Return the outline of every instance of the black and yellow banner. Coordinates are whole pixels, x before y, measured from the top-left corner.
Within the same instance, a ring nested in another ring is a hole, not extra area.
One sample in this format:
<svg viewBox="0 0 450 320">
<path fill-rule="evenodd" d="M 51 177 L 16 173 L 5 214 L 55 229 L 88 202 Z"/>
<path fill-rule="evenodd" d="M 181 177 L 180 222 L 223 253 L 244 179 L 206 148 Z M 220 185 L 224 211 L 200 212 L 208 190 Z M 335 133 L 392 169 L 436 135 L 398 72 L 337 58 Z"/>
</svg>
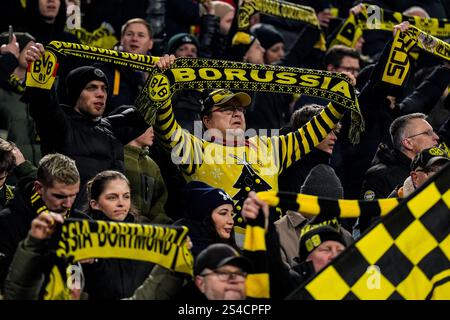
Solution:
<svg viewBox="0 0 450 320">
<path fill-rule="evenodd" d="M 450 165 L 446 165 L 443 170 L 415 192 L 347 249 L 330 264 L 303 286 L 293 292 L 287 299 L 296 299 L 339 300 L 343 299 L 378 300 L 397 300 L 450 299 Z"/>
<path fill-rule="evenodd" d="M 257 13 L 261 13 L 293 20 L 298 21 L 315 26 L 315 27 L 320 28 L 320 24 L 314 9 L 310 7 L 284 1 L 280 0 L 244 0 L 243 4 L 239 7 L 238 14 L 238 30 L 246 30 L 250 28 L 250 17 Z"/>
<path fill-rule="evenodd" d="M 335 38 L 330 42 L 329 46 L 337 44 L 342 44 L 347 46 L 354 47 L 357 41 L 362 34 L 364 30 L 376 30 L 393 31 L 394 26 L 404 21 L 409 21 L 411 25 L 416 27 L 431 35 L 438 37 L 450 37 L 450 20 L 446 19 L 426 18 L 422 18 L 414 16 L 407 16 L 399 12 L 395 12 L 381 8 L 375 5 L 363 4 L 362 11 L 356 16 L 351 13 L 338 32 Z"/>
<path fill-rule="evenodd" d="M 57 240 L 56 257 L 71 263 L 90 258 L 118 258 L 145 261 L 154 263 L 174 271 L 193 275 L 193 256 L 187 247 L 186 240 L 188 229 L 183 226 L 152 225 L 117 222 L 96 221 L 72 219 L 66 219 L 59 232 L 56 236 Z M 50 288 L 65 288 L 63 284 L 57 283 L 58 279 L 65 279 L 61 273 L 60 268 L 54 267 L 50 279 L 53 279 L 47 287 L 47 300 L 60 296 L 62 293 Z"/>
<path fill-rule="evenodd" d="M 284 213 L 287 209 L 299 212 L 309 217 L 318 216 L 327 220 L 334 218 L 357 218 L 363 215 L 369 215 L 373 217 L 385 216 L 399 204 L 399 200 L 395 198 L 381 199 L 371 201 L 363 200 L 332 199 L 319 197 L 311 195 L 285 192 L 269 191 L 257 192 L 258 197 L 266 202 L 271 206 L 280 208 Z"/>
<path fill-rule="evenodd" d="M 156 119 L 156 109 L 169 99 L 176 90 L 185 89 L 208 89 L 225 88 L 256 92 L 273 92 L 310 95 L 322 97 L 352 112 L 352 127 L 350 133 L 351 141 L 357 141 L 360 132 L 364 130 L 364 125 L 355 91 L 347 76 L 343 74 L 317 70 L 234 62 L 219 60 L 180 58 L 168 69 L 162 72 L 159 68 L 154 68 L 147 80 L 146 84 L 137 99 L 135 104 L 137 109 L 148 119 Z"/>
<path fill-rule="evenodd" d="M 394 38 L 388 60 L 382 76 L 382 81 L 400 87 L 404 85 L 411 67 L 408 53 L 415 46 L 416 46 L 432 54 L 445 60 L 450 61 L 450 45 L 447 43 L 413 26 L 412 25 L 409 29 L 403 32 L 398 32 Z"/>
<path fill-rule="evenodd" d="M 43 58 L 34 62 L 28 66 L 26 84 L 27 87 L 36 87 L 49 90 L 51 89 L 56 78 L 57 70 L 59 65 L 58 60 L 58 56 L 70 56 L 87 59 L 102 63 L 110 63 L 119 66 L 135 69 L 141 71 L 148 72 L 152 70 L 155 63 L 160 58 L 151 56 L 112 50 L 103 48 L 99 48 L 81 44 L 56 41 L 52 41 L 46 47 L 46 52 Z"/>
<path fill-rule="evenodd" d="M 232 44 L 238 44 L 239 38 L 242 38 L 241 33 L 250 29 L 250 19 L 254 14 L 261 13 L 301 22 L 315 27 L 320 29 L 320 23 L 314 10 L 312 7 L 304 6 L 280 0 L 244 0 L 244 1 L 238 10 L 238 31 L 234 37 L 233 36 Z M 326 51 L 326 41 L 323 32 L 321 32 L 319 41 L 313 46 L 323 51 Z"/>
<path fill-rule="evenodd" d="M 75 29 L 70 29 L 69 32 L 75 35 L 79 39 L 82 44 L 90 46 L 111 49 L 119 42 L 116 36 L 115 36 L 113 27 L 108 23 L 104 22 L 100 27 L 90 32 L 83 28 Z"/>
</svg>

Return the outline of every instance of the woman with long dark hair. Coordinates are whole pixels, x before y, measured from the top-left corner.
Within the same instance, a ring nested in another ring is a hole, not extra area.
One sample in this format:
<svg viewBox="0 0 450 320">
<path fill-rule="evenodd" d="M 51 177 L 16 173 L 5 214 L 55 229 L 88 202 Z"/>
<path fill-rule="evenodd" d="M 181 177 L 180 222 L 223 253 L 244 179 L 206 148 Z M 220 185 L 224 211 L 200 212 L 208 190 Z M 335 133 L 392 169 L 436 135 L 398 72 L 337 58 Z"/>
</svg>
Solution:
<svg viewBox="0 0 450 320">
<path fill-rule="evenodd" d="M 106 300 L 121 299 L 132 295 L 134 291 L 147 277 L 150 273 L 153 267 L 152 263 L 134 260 L 122 259 L 99 259 L 91 264 L 83 264 L 83 269 L 85 277 L 85 290 L 88 294 L 88 299 L 99 300 L 97 299 Z M 95 220 L 100 220 L 120 222 L 140 223 L 145 222 L 145 217 L 140 216 L 132 209 L 131 202 L 130 185 L 126 176 L 119 172 L 115 171 L 104 171 L 99 173 L 92 179 L 88 183 L 88 207 L 86 211 L 89 216 Z"/>
</svg>

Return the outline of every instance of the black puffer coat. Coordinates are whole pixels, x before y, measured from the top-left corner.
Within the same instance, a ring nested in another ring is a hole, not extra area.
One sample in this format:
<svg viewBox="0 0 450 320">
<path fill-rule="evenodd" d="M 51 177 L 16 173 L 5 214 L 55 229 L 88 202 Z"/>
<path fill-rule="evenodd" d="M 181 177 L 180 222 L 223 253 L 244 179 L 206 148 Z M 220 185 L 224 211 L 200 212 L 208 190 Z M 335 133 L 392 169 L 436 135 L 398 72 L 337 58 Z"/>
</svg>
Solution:
<svg viewBox="0 0 450 320">
<path fill-rule="evenodd" d="M 57 104 L 55 97 L 41 89 L 27 88 L 26 97 L 30 102 L 30 112 L 36 123 L 37 132 L 41 138 L 41 147 L 43 155 L 53 152 L 59 152 L 75 160 L 80 174 L 80 182 L 82 186 L 97 173 L 106 170 L 116 170 L 124 173 L 124 155 L 123 146 L 143 133 L 148 127 L 137 110 L 131 107 L 121 113 L 94 121 L 77 112 L 71 107 Z"/>
</svg>

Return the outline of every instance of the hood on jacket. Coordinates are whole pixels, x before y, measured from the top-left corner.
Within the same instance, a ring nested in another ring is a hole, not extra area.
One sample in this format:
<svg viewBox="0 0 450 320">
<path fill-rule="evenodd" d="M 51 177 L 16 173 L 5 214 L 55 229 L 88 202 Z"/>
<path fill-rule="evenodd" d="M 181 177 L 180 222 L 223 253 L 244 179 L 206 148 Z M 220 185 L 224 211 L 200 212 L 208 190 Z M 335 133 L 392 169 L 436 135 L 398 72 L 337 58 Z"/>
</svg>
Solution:
<svg viewBox="0 0 450 320">
<path fill-rule="evenodd" d="M 372 161 L 371 166 L 373 166 L 379 164 L 391 165 L 398 164 L 401 162 L 410 163 L 410 159 L 406 157 L 407 156 L 397 150 L 393 149 L 389 147 L 385 144 L 381 142 L 376 153 Z"/>
<path fill-rule="evenodd" d="M 25 12 L 28 29 L 34 32 L 39 31 L 47 31 L 55 33 L 60 33 L 64 31 L 65 26 L 67 17 L 66 10 L 66 2 L 63 0 L 60 1 L 60 7 L 54 23 L 55 24 L 49 24 L 44 21 L 41 16 L 39 9 L 39 0 L 28 0 L 26 4 Z"/>
</svg>

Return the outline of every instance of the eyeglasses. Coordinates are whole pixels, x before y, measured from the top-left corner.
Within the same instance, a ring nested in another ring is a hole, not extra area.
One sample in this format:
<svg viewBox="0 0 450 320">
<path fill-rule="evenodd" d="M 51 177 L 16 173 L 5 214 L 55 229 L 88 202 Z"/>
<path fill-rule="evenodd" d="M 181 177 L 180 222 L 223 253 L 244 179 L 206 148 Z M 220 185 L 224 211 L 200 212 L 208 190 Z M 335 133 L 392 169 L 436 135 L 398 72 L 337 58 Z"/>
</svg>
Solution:
<svg viewBox="0 0 450 320">
<path fill-rule="evenodd" d="M 342 69 L 341 70 L 349 72 L 353 74 L 358 73 L 360 72 L 360 68 L 349 67 L 343 66 L 334 66 L 338 69 Z"/>
<path fill-rule="evenodd" d="M 405 139 L 410 138 L 411 138 L 421 135 L 425 134 L 426 135 L 430 137 L 431 137 L 436 133 L 432 130 L 434 129 L 429 129 L 429 130 L 422 132 L 406 137 Z"/>
<path fill-rule="evenodd" d="M 216 271 L 218 270 L 205 274 L 201 274 L 200 276 L 205 277 L 205 276 L 216 275 L 219 280 L 224 282 L 227 281 L 233 280 L 240 281 L 245 281 L 247 274 L 246 272 L 236 272 L 220 271 Z"/>
<path fill-rule="evenodd" d="M 226 115 L 233 115 L 236 111 L 240 112 L 244 114 L 246 113 L 246 108 L 239 106 L 224 106 L 226 107 L 222 107 L 215 110 L 210 111 L 213 112 L 220 112 Z"/>
</svg>

